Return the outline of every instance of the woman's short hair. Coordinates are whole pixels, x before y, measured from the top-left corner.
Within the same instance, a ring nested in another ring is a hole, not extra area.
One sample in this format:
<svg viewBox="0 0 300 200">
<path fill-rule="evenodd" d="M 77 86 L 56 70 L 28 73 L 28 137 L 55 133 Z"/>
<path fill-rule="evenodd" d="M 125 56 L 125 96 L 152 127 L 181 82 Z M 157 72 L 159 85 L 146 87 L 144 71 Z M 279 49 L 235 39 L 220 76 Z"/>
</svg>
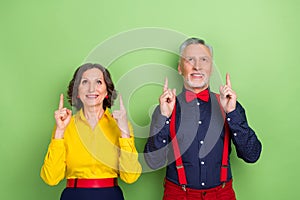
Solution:
<svg viewBox="0 0 300 200">
<path fill-rule="evenodd" d="M 116 91 L 109 72 L 106 68 L 99 64 L 87 63 L 86 63 L 77 68 L 74 74 L 72 79 L 69 83 L 68 90 L 68 100 L 71 106 L 75 107 L 78 111 L 79 110 L 83 107 L 83 104 L 78 96 L 78 89 L 84 72 L 90 69 L 96 68 L 100 70 L 103 73 L 104 81 L 107 87 L 107 92 L 108 98 L 104 98 L 103 103 L 103 109 L 110 108 L 113 104 L 114 100 L 116 99 L 117 93 Z"/>
</svg>

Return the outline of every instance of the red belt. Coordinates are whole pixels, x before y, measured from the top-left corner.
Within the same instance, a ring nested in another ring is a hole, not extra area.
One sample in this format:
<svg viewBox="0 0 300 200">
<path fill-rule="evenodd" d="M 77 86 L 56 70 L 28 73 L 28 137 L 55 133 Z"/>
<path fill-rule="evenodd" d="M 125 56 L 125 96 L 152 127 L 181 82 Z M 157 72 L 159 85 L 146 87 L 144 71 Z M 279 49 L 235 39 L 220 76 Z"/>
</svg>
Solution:
<svg viewBox="0 0 300 200">
<path fill-rule="evenodd" d="M 68 179 L 67 182 L 67 186 L 65 187 L 72 188 L 98 188 L 111 187 L 118 186 L 117 179 L 115 178 L 104 178 L 102 179 Z"/>
</svg>

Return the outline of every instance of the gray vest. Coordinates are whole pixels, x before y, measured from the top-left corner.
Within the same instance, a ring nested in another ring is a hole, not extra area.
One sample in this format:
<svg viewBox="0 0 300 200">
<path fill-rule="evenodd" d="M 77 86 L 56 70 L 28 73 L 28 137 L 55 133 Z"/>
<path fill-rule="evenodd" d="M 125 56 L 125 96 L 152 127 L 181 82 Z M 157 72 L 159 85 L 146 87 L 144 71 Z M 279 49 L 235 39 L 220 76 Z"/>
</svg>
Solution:
<svg viewBox="0 0 300 200">
<path fill-rule="evenodd" d="M 185 99 L 185 93 L 183 92 L 177 96 L 177 103 L 179 103 L 181 110 L 180 125 L 177 131 L 178 144 L 180 149 L 181 155 L 187 150 L 193 141 L 196 137 L 200 119 L 200 107 L 197 103 L 199 102 L 195 99 L 191 102 L 187 103 Z M 215 93 L 210 93 L 211 105 L 211 117 L 209 126 L 203 144 L 200 149 L 199 154 L 199 159 L 203 158 L 212 150 L 219 138 L 222 132 L 224 125 L 224 119 L 222 115 L 218 101 L 216 97 Z"/>
</svg>

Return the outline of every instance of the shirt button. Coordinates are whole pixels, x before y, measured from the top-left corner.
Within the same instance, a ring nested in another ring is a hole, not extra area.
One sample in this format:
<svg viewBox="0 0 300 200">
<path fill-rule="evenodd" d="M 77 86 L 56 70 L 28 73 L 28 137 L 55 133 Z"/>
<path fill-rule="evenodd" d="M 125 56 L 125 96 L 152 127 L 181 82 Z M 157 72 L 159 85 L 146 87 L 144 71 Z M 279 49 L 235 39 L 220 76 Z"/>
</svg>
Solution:
<svg viewBox="0 0 300 200">
<path fill-rule="evenodd" d="M 235 136 L 237 136 L 237 133 L 232 134 Z"/>
<path fill-rule="evenodd" d="M 203 186 L 206 184 L 203 182 L 200 184 Z"/>
<path fill-rule="evenodd" d="M 200 119 L 198 123 L 201 124 L 202 124 L 202 121 Z"/>
<path fill-rule="evenodd" d="M 167 143 L 166 142 L 165 138 L 164 140 L 162 140 L 163 143 Z"/>
<path fill-rule="evenodd" d="M 200 102 L 197 102 L 198 107 L 200 104 Z"/>
<path fill-rule="evenodd" d="M 200 143 L 201 144 L 203 144 L 205 142 L 201 140 Z"/>
<path fill-rule="evenodd" d="M 227 120 L 228 121 L 232 120 L 228 117 Z"/>
<path fill-rule="evenodd" d="M 204 165 L 205 164 L 204 161 L 201 161 L 201 165 Z"/>
<path fill-rule="evenodd" d="M 167 119 L 166 124 L 169 124 L 169 121 Z"/>
</svg>

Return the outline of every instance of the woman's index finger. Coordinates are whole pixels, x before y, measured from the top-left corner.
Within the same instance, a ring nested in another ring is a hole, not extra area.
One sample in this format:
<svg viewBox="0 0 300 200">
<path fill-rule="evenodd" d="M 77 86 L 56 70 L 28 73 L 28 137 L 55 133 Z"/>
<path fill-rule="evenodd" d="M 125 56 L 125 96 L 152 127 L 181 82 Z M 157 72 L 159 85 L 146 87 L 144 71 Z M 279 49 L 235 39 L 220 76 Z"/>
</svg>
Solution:
<svg viewBox="0 0 300 200">
<path fill-rule="evenodd" d="M 59 107 L 59 109 L 62 109 L 64 105 L 64 97 L 62 93 L 60 96 Z"/>
</svg>

